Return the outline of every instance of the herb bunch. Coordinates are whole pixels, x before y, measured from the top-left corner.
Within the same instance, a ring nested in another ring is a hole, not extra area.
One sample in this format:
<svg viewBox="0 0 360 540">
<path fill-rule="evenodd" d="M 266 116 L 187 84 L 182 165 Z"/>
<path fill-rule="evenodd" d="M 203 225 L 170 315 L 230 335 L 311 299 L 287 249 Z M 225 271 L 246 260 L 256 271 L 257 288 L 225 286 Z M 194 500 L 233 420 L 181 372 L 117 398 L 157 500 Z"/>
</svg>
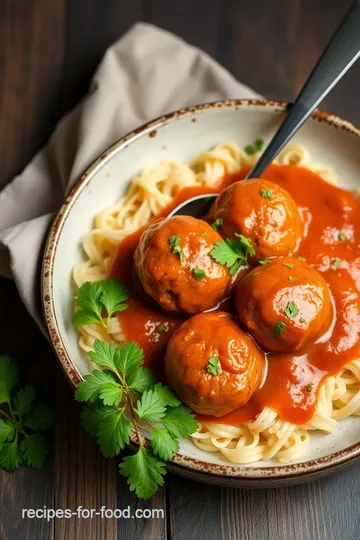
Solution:
<svg viewBox="0 0 360 540">
<path fill-rule="evenodd" d="M 45 405 L 36 402 L 36 392 L 34 386 L 25 386 L 16 391 L 14 389 L 19 381 L 19 371 L 16 363 L 7 356 L 0 356 L 0 467 L 9 472 L 13 472 L 23 463 L 36 468 L 44 467 L 49 451 L 49 443 L 42 432 L 52 425 L 54 421 L 54 414 L 52 409 Z"/>
<path fill-rule="evenodd" d="M 78 386 L 75 397 L 78 401 L 87 402 L 82 415 L 83 426 L 90 434 L 96 437 L 102 453 L 106 458 L 118 455 L 130 441 L 131 432 L 134 432 L 139 448 L 134 455 L 124 457 L 119 467 L 120 474 L 126 478 L 130 489 L 141 499 L 150 498 L 163 483 L 163 477 L 166 473 L 165 464 L 179 448 L 179 437 L 187 437 L 197 430 L 197 423 L 191 410 L 183 405 L 169 387 L 160 383 L 155 383 L 151 370 L 143 366 L 144 359 L 142 351 L 134 341 L 117 346 L 97 339 L 94 343 L 94 350 L 89 353 L 91 360 L 102 370 L 94 369 Z M 144 428 L 147 433 L 147 442 L 141 432 Z"/>
</svg>

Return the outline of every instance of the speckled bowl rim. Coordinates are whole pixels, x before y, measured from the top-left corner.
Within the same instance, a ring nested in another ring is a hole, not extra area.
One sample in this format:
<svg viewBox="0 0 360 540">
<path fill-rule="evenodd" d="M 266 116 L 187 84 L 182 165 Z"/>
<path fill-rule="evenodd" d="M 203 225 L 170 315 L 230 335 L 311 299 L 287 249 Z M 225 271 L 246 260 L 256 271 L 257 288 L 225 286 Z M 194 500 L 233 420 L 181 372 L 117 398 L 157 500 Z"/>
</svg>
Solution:
<svg viewBox="0 0 360 540">
<path fill-rule="evenodd" d="M 74 185 L 66 198 L 51 227 L 44 252 L 41 276 L 42 305 L 45 320 L 52 344 L 61 366 L 71 383 L 75 386 L 83 379 L 72 361 L 63 341 L 60 333 L 55 311 L 53 291 L 53 270 L 58 241 L 61 235 L 63 227 L 75 201 L 101 167 L 117 153 L 140 136 L 147 133 L 151 137 L 156 134 L 157 129 L 180 118 L 195 116 L 214 109 L 269 108 L 277 112 L 285 111 L 289 104 L 285 102 L 265 100 L 229 100 L 198 105 L 167 114 L 145 124 L 121 138 L 95 160 Z M 176 453 L 167 467 L 173 472 L 209 483 L 251 486 L 252 482 L 257 487 L 279 485 L 286 483 L 299 483 L 328 473 L 347 464 L 360 456 L 360 442 L 341 450 L 320 458 L 299 463 L 261 467 L 211 463 Z M 312 118 L 320 122 L 325 122 L 331 126 L 348 132 L 360 139 L 360 128 L 336 115 L 317 110 L 312 114 Z"/>
</svg>

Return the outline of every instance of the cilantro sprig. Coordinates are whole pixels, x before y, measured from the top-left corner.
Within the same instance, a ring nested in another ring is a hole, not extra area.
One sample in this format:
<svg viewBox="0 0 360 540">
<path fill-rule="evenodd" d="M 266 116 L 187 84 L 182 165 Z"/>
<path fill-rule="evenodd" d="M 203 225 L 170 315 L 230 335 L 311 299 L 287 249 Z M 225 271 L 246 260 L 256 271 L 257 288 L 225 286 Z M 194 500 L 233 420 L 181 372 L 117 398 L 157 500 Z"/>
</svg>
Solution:
<svg viewBox="0 0 360 540">
<path fill-rule="evenodd" d="M 37 468 L 44 467 L 49 451 L 48 441 L 41 432 L 52 425 L 54 421 L 54 414 L 52 409 L 36 401 L 36 392 L 34 386 L 25 386 L 16 391 L 15 388 L 19 381 L 19 371 L 16 363 L 9 356 L 0 356 L 0 467 L 9 472 L 13 472 L 22 464 Z"/>
<path fill-rule="evenodd" d="M 97 323 L 107 329 L 110 319 L 115 313 L 125 310 L 128 306 L 123 302 L 129 298 L 128 290 L 120 281 L 115 278 L 110 278 L 102 281 L 92 282 L 86 282 L 76 291 L 75 298 L 76 305 L 80 308 L 73 314 L 73 324 L 77 326 Z"/>
<path fill-rule="evenodd" d="M 180 246 L 180 237 L 179 235 L 175 235 L 168 238 L 168 242 L 169 244 L 172 248 L 172 253 L 178 255 L 180 260 L 180 264 L 182 264 L 184 259 L 184 253 Z"/>
<path fill-rule="evenodd" d="M 255 255 L 255 250 L 252 245 L 250 239 L 239 233 L 235 233 L 235 238 L 230 238 L 216 242 L 214 247 L 209 254 L 220 264 L 225 265 L 229 268 L 230 274 L 233 276 L 242 265 L 248 265 L 248 257 Z"/>
<path fill-rule="evenodd" d="M 78 401 L 87 402 L 82 415 L 83 426 L 90 434 L 96 437 L 102 453 L 105 457 L 117 456 L 129 442 L 132 431 L 139 445 L 136 454 L 123 458 L 119 468 L 120 475 L 126 477 L 130 489 L 141 499 L 150 498 L 163 483 L 163 477 L 166 473 L 165 464 L 179 448 L 179 438 L 188 436 L 197 430 L 197 423 L 191 410 L 184 406 L 170 388 L 160 383 L 156 384 L 151 371 L 143 366 L 143 352 L 134 341 L 118 346 L 97 340 L 94 344 L 94 349 L 90 354 L 91 359 L 102 371 L 94 370 L 79 384 L 75 396 Z M 141 429 L 146 429 L 149 434 L 147 442 L 142 435 Z"/>
</svg>

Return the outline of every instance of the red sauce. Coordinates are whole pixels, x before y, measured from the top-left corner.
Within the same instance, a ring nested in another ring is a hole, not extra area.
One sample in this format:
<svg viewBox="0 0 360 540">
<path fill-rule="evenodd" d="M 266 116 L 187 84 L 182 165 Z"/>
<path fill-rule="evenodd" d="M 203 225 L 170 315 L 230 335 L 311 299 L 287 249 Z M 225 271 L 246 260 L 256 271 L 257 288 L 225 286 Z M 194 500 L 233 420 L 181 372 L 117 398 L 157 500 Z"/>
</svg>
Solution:
<svg viewBox="0 0 360 540">
<path fill-rule="evenodd" d="M 352 194 L 326 182 L 314 173 L 298 166 L 280 166 L 272 165 L 261 176 L 281 186 L 289 192 L 297 204 L 304 224 L 304 235 L 295 254 L 306 258 L 307 262 L 322 273 L 329 286 L 335 304 L 336 318 L 332 329 L 323 341 L 315 344 L 302 356 L 274 353 L 268 354 L 268 369 L 265 382 L 245 406 L 221 418 L 204 417 L 198 416 L 199 420 L 235 425 L 254 418 L 265 406 L 276 410 L 284 420 L 300 425 L 308 421 L 314 413 L 319 388 L 327 377 L 335 374 L 347 363 L 360 357 L 360 205 Z M 161 374 L 165 347 L 172 333 L 184 320 L 163 312 L 142 296 L 133 278 L 132 257 L 142 231 L 138 231 L 123 240 L 120 244 L 111 274 L 126 282 L 131 292 L 128 309 L 118 315 L 127 339 L 136 341 L 144 350 L 147 364 Z M 233 182 L 243 179 L 247 173 L 246 169 L 236 174 L 226 177 L 216 188 L 196 187 L 184 189 L 161 214 L 166 215 L 183 201 L 202 193 L 216 193 Z M 164 326 L 168 332 L 158 332 Z"/>
</svg>

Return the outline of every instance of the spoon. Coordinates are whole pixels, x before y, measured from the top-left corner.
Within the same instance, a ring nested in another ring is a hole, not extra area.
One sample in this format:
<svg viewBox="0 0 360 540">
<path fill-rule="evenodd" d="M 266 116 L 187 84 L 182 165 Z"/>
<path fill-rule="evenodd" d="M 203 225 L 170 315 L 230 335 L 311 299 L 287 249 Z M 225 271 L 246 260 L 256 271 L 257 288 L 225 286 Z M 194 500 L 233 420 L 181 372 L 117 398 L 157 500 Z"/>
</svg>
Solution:
<svg viewBox="0 0 360 540">
<path fill-rule="evenodd" d="M 320 103 L 329 93 L 360 56 L 360 0 L 355 0 L 351 6 L 316 64 L 294 103 L 289 106 L 287 115 L 263 153 L 245 178 L 258 178 L 261 174 L 307 119 Z M 170 213 L 169 217 L 177 214 L 201 217 L 205 215 L 211 203 L 218 196 L 213 194 L 204 194 L 185 201 Z"/>
</svg>

